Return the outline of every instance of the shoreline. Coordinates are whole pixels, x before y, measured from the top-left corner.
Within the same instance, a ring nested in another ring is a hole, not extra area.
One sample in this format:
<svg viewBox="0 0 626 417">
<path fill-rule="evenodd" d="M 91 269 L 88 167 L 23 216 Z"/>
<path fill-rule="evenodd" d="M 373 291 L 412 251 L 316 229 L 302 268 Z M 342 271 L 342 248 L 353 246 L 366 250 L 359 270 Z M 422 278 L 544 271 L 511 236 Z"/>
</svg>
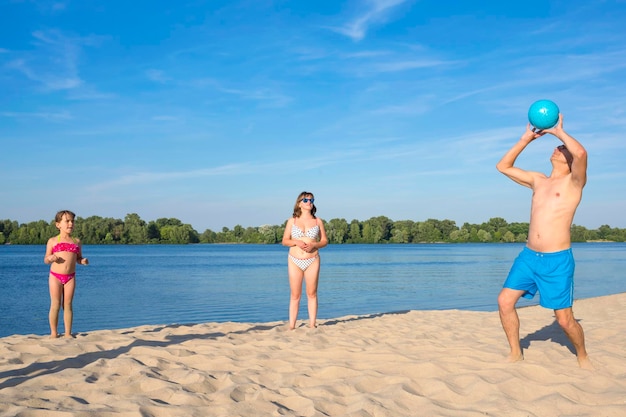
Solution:
<svg viewBox="0 0 626 417">
<path fill-rule="evenodd" d="M 623 348 L 626 344 L 626 293 L 576 300 L 573 311 L 585 330 L 587 348 L 596 371 L 580 370 L 570 343 L 554 320 L 553 312 L 536 305 L 519 309 L 524 362 L 505 364 L 508 347 L 496 313 L 459 310 L 417 310 L 320 320 L 318 329 L 307 329 L 303 319 L 295 331 L 286 331 L 286 322 L 250 323 L 218 323 L 154 325 L 79 333 L 75 339 L 50 339 L 44 336 L 16 335 L 0 338 L 0 416 L 72 415 L 106 417 L 110 416 L 219 415 L 256 416 L 260 415 L 317 416 L 367 415 L 414 416 L 417 409 L 423 415 L 454 416 L 544 416 L 548 415 L 621 416 L 626 406 L 626 371 Z"/>
<path fill-rule="evenodd" d="M 79 336 L 83 337 L 101 331 L 125 331 L 139 328 L 152 327 L 193 326 L 207 324 L 216 324 L 214 325 L 227 324 L 262 325 L 272 325 L 284 323 L 286 324 L 288 320 L 278 320 L 265 322 L 243 321 L 234 321 L 186 322 L 155 323 L 139 324 L 135 326 L 131 326 L 115 328 L 101 328 L 74 332 L 74 339 Z M 494 310 L 488 310 L 457 308 L 427 309 L 406 309 L 391 311 L 356 314 L 352 314 L 345 316 L 318 319 L 318 323 L 325 323 L 340 320 L 344 317 L 360 317 L 365 318 L 393 314 L 403 314 L 422 311 L 449 311 L 493 313 L 497 311 L 497 304 Z M 49 338 L 49 334 L 25 333 L 15 333 L 7 335 L 0 336 L 0 342 L 5 338 L 22 336 L 36 338 Z M 517 310 L 529 308 L 540 307 L 538 296 L 532 300 L 537 304 L 527 305 L 517 305 Z M 62 314 L 62 310 L 59 323 L 60 334 L 59 338 L 63 338 L 61 333 L 63 329 Z M 574 298 L 574 304 L 580 300 L 584 300 L 587 298 Z M 301 318 L 297 321 L 305 323 L 306 319 Z M 598 298 L 606 296 L 588 297 L 591 298 Z M 623 294 L 621 293 L 607 295 L 607 296 Z M 306 308 L 306 304 L 302 307 Z"/>
</svg>

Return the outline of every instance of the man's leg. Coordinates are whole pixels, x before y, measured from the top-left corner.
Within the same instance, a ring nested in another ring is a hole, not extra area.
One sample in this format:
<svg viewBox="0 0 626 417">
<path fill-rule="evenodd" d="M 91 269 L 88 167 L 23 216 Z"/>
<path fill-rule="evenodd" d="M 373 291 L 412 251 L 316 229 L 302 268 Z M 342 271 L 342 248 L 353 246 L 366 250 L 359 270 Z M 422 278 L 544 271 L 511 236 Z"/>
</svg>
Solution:
<svg viewBox="0 0 626 417">
<path fill-rule="evenodd" d="M 498 299 L 499 312 L 502 325 L 506 335 L 510 348 L 510 353 L 507 359 L 508 362 L 514 362 L 523 360 L 523 354 L 520 343 L 519 334 L 519 330 L 520 326 L 519 319 L 515 306 L 517 302 L 524 292 L 523 290 L 515 290 L 508 288 L 503 288 L 500 293 Z"/>
<path fill-rule="evenodd" d="M 594 369 L 588 357 L 585 345 L 583 328 L 576 320 L 574 317 L 572 307 L 563 309 L 554 310 L 557 321 L 575 348 L 578 361 L 580 367 L 586 369 Z"/>
</svg>

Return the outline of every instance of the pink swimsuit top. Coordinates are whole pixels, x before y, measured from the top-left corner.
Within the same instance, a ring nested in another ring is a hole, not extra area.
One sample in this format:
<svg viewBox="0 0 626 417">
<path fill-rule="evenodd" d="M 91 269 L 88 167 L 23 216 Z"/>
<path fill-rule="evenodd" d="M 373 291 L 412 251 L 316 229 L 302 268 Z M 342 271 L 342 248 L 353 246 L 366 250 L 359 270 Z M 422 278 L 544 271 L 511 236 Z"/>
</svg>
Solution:
<svg viewBox="0 0 626 417">
<path fill-rule="evenodd" d="M 52 248 L 52 252 L 53 254 L 57 252 L 71 252 L 77 254 L 80 252 L 79 246 L 75 243 L 60 242 L 60 235 L 59 238 L 59 242 Z"/>
</svg>

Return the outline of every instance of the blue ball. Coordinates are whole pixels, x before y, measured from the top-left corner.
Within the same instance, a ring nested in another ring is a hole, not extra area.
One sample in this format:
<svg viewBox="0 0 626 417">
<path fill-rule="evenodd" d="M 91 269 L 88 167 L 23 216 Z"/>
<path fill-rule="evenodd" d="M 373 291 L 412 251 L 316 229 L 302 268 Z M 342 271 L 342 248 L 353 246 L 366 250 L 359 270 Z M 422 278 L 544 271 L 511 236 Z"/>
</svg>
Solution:
<svg viewBox="0 0 626 417">
<path fill-rule="evenodd" d="M 531 105 L 528 112 L 528 118 L 531 125 L 540 130 L 551 128 L 556 125 L 559 119 L 559 108 L 552 100 L 538 100 Z"/>
</svg>

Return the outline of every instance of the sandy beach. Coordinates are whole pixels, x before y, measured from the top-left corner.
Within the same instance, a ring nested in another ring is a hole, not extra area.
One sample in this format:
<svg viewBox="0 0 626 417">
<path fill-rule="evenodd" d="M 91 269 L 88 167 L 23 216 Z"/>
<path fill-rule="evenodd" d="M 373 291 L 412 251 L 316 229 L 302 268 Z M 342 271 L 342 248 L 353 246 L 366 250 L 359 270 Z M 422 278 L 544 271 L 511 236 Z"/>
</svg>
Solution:
<svg viewBox="0 0 626 417">
<path fill-rule="evenodd" d="M 295 331 L 286 330 L 284 322 L 260 323 L 216 323 L 152 326 L 78 333 L 75 339 L 50 339 L 44 336 L 16 335 L 0 339 L 0 416 L 48 417 L 53 416 L 135 416 L 139 417 L 202 416 L 578 416 L 626 416 L 626 293 L 576 301 L 573 309 L 585 330 L 588 350 L 596 371 L 579 369 L 573 349 L 554 320 L 553 312 L 537 306 L 519 309 L 525 361 L 512 364 L 504 363 L 508 350 L 497 312 L 445 311 L 415 311 L 321 320 L 318 329 L 308 329 L 303 320 Z"/>
</svg>

